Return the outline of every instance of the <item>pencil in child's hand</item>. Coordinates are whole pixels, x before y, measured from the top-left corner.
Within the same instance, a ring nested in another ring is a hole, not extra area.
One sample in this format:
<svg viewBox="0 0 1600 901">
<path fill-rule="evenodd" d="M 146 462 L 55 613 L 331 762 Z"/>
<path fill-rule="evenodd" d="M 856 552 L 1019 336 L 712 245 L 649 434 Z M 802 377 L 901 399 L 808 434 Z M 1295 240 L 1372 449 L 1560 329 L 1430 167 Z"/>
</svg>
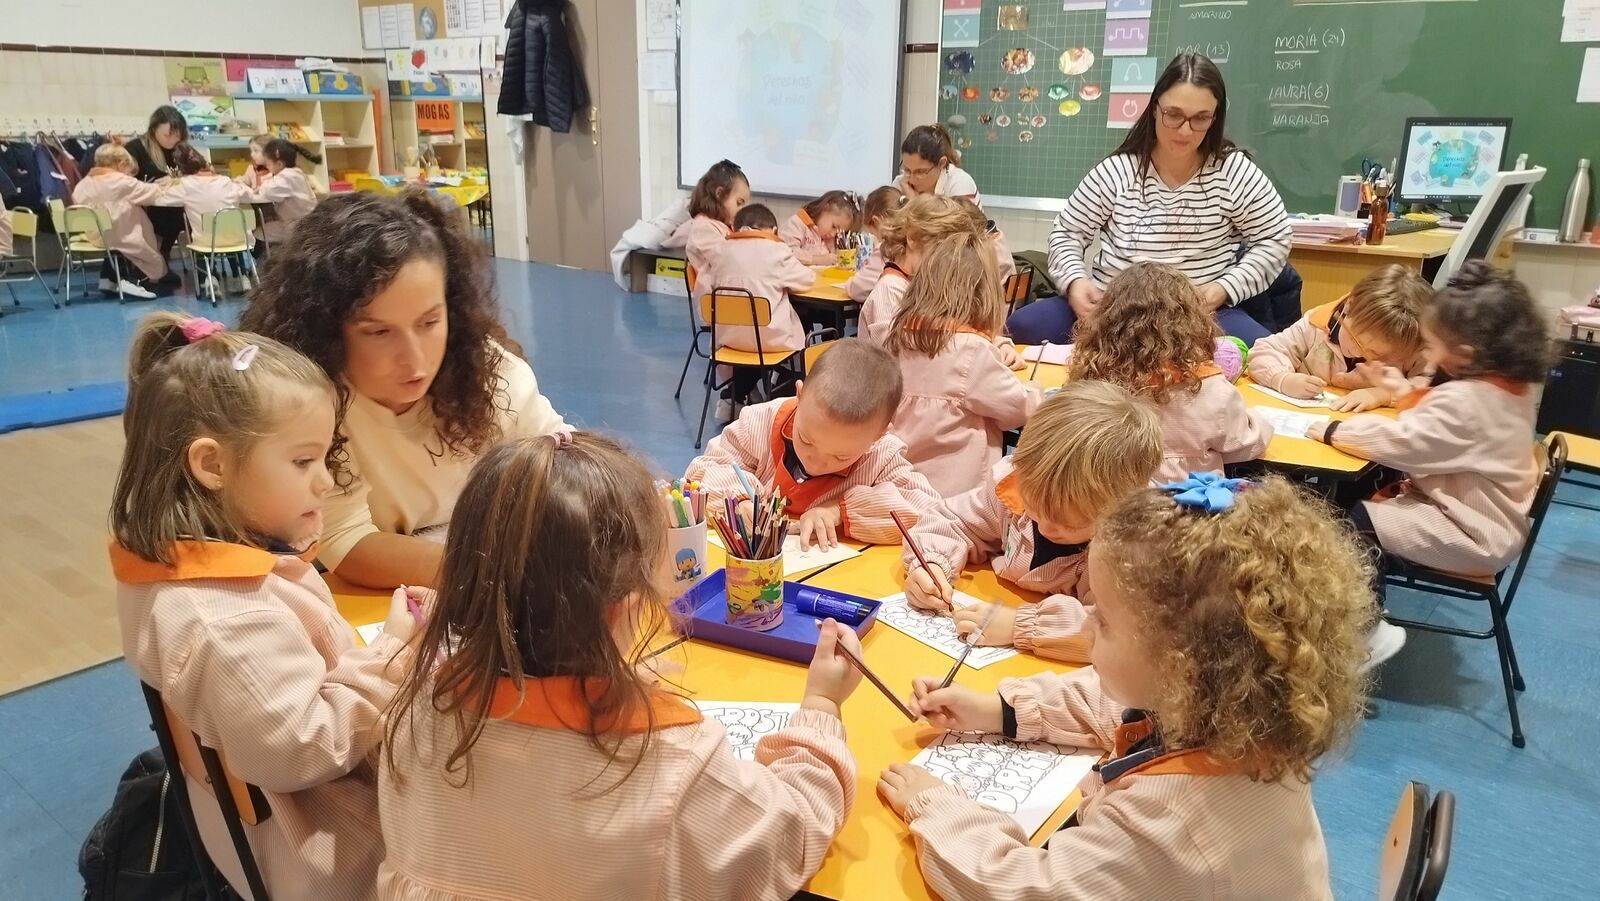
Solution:
<svg viewBox="0 0 1600 901">
<path fill-rule="evenodd" d="M 910 720 L 914 722 L 919 718 L 866 666 L 867 665 L 843 644 L 837 644 L 836 649 L 853 665 Z"/>
<path fill-rule="evenodd" d="M 949 687 L 958 671 L 980 639 L 983 632 L 991 622 L 998 608 L 998 602 L 992 602 L 989 607 L 983 619 L 979 624 L 975 632 L 970 635 L 965 641 L 965 647 L 939 686 L 941 689 Z"/>
<path fill-rule="evenodd" d="M 937 586 L 939 578 L 926 559 L 920 548 L 901 518 L 899 511 L 891 510 L 890 515 L 904 539 L 921 566 Z"/>
</svg>

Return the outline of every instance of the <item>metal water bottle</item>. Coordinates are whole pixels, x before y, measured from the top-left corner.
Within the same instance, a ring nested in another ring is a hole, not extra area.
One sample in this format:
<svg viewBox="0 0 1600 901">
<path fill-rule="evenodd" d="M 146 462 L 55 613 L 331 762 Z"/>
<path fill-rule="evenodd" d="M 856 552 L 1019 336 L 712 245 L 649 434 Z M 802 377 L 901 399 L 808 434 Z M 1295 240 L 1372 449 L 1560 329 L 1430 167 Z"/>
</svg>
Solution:
<svg viewBox="0 0 1600 901">
<path fill-rule="evenodd" d="M 1560 221 L 1559 240 L 1563 243 L 1577 243 L 1583 239 L 1585 222 L 1590 196 L 1590 160 L 1586 158 L 1579 161 L 1579 166 L 1568 192 Z"/>
</svg>

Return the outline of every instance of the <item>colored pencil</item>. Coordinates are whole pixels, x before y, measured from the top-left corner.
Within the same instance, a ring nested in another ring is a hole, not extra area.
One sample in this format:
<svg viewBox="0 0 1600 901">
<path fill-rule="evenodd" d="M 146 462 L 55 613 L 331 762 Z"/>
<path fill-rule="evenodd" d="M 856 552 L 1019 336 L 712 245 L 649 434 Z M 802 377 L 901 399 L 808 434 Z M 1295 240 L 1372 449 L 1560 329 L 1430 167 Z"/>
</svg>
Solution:
<svg viewBox="0 0 1600 901">
<path fill-rule="evenodd" d="M 886 697 L 910 720 L 914 722 L 919 718 L 869 669 L 866 664 L 844 645 L 838 644 L 836 649 L 843 655 Z"/>
<path fill-rule="evenodd" d="M 1036 375 L 1040 364 L 1043 360 L 1046 350 L 1050 346 L 1050 342 L 1046 339 L 1039 347 L 1039 352 L 1027 381 L 1033 381 Z"/>
<path fill-rule="evenodd" d="M 976 630 L 966 642 L 966 646 L 939 686 L 941 689 L 949 687 L 958 671 L 980 639 L 983 631 L 990 623 L 997 610 L 998 602 L 992 602 L 985 616 Z"/>
<path fill-rule="evenodd" d="M 901 518 L 899 511 L 891 509 L 890 514 L 898 529 L 901 533 L 907 545 L 911 550 L 921 566 L 934 582 L 936 586 L 939 581 L 939 577 L 931 567 L 920 548 Z"/>
</svg>

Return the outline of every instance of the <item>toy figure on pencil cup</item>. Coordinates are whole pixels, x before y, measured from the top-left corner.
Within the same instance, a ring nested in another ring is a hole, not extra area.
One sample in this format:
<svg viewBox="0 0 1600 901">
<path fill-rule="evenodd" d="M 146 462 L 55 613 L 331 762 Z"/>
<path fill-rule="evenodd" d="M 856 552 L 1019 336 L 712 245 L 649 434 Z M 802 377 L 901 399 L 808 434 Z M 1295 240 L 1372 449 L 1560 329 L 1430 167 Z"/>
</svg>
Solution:
<svg viewBox="0 0 1600 901">
<path fill-rule="evenodd" d="M 1058 216 L 1049 238 L 1049 271 L 1056 284 L 1065 287 L 1065 296 L 1036 302 L 1015 312 L 1006 323 L 1009 333 L 1021 344 L 1068 343 L 1075 321 L 1092 315 L 1109 280 L 1136 261 L 1158 262 L 1174 267 L 1194 282 L 1208 311 L 1212 312 L 1225 333 L 1252 344 L 1268 331 L 1236 305 L 1266 291 L 1288 262 L 1291 232 L 1284 205 L 1274 186 L 1243 149 L 1230 142 L 1225 134 L 1226 90 L 1220 70 L 1204 55 L 1186 53 L 1175 56 L 1158 78 L 1145 109 L 1120 146 L 1085 175 Z M 1099 254 L 1090 262 L 1084 255 L 1098 238 Z"/>
<path fill-rule="evenodd" d="M 322 367 L 338 387 L 343 413 L 338 452 L 346 462 L 346 475 L 328 501 L 327 527 L 318 556 L 325 566 L 348 581 L 372 587 L 434 584 L 443 550 L 437 540 L 448 527 L 454 505 L 474 461 L 493 444 L 508 437 L 547 435 L 568 427 L 540 392 L 532 369 L 497 319 L 484 251 L 459 218 L 433 201 L 426 191 L 413 186 L 396 198 L 358 192 L 330 197 L 299 222 L 287 243 L 276 248 L 242 317 L 246 327 L 295 347 Z"/>
<path fill-rule="evenodd" d="M 1004 679 L 996 692 L 980 692 L 927 675 L 913 680 L 911 707 L 936 728 L 1004 734 L 1019 741 L 1042 740 L 1110 753 L 1082 786 L 1084 801 L 1046 848 L 1033 848 L 1011 815 L 984 806 L 916 765 L 895 764 L 883 772 L 877 789 L 887 805 L 909 822 L 922 874 L 939 897 L 970 899 L 1055 898 L 1183 898 L 1332 899 L 1326 848 L 1312 801 L 1311 778 L 1318 760 L 1349 737 L 1363 709 L 1362 637 L 1375 613 L 1367 583 L 1370 567 L 1349 529 L 1329 516 L 1319 501 L 1275 476 L 1255 484 L 1207 475 L 1126 496 L 1097 526 L 1087 568 L 1097 596 L 1085 629 L 1093 665 L 1071 673 Z"/>
<path fill-rule="evenodd" d="M 649 658 L 677 592 L 660 493 L 645 467 L 609 439 L 585 431 L 513 439 L 484 453 L 461 493 L 447 542 L 437 604 L 419 638 L 419 665 L 408 668 L 388 721 L 377 781 L 386 859 L 376 877 L 379 898 L 788 898 L 816 873 L 853 800 L 856 773 L 839 712 L 861 680 L 849 661 L 862 653 L 855 633 L 833 620 L 822 621 L 799 705 L 784 727 L 756 742 L 753 761 L 736 759 L 725 728 L 658 681 Z M 436 667 L 432 651 L 450 648 Z"/>
<path fill-rule="evenodd" d="M 177 160 L 178 148 L 187 145 L 189 137 L 187 122 L 182 113 L 174 106 L 164 105 L 151 112 L 146 133 L 126 145 L 136 168 L 133 176 L 144 182 L 154 182 L 177 174 Z M 146 211 L 157 239 L 157 250 L 165 260 L 184 229 L 184 219 L 180 210 L 157 208 Z M 167 283 L 175 287 L 179 283 L 175 273 Z"/>
</svg>

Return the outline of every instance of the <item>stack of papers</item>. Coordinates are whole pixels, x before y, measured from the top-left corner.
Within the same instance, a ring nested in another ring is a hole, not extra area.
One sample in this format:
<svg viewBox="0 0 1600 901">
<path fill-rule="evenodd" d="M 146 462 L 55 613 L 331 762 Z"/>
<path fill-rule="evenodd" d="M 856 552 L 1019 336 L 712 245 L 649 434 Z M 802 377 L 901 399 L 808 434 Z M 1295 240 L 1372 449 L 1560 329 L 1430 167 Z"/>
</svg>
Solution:
<svg viewBox="0 0 1600 901">
<path fill-rule="evenodd" d="M 1294 239 L 1302 242 L 1325 243 L 1354 242 L 1365 229 L 1365 221 L 1327 215 L 1318 215 L 1304 218 L 1294 217 L 1289 220 Z"/>
</svg>

